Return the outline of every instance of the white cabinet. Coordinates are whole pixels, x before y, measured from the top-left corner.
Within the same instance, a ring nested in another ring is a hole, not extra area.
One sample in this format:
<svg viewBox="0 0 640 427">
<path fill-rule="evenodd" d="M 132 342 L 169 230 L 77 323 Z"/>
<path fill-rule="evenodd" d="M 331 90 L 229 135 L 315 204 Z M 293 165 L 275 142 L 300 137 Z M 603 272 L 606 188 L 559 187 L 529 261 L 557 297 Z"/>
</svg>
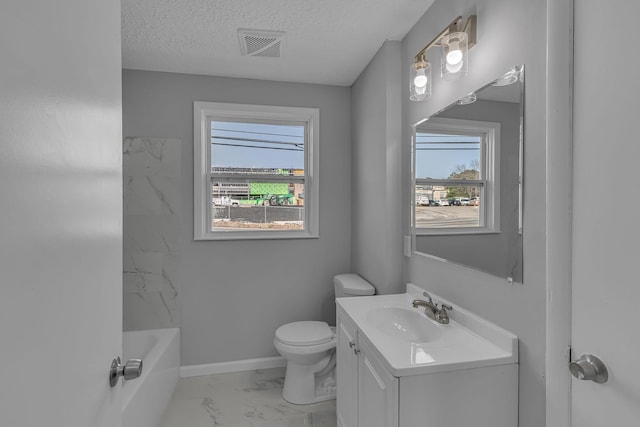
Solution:
<svg viewBox="0 0 640 427">
<path fill-rule="evenodd" d="M 379 362 L 375 357 L 372 350 L 365 340 L 358 339 L 358 385 L 357 389 L 358 397 L 358 427 L 398 427 L 398 379 L 392 376 Z"/>
<path fill-rule="evenodd" d="M 354 325 L 346 321 L 338 321 L 337 328 L 337 358 L 338 362 L 336 367 L 337 371 L 336 377 L 337 383 L 337 397 L 336 406 L 338 427 L 357 427 L 357 387 L 358 357 L 355 351 L 356 347 L 356 329 Z"/>
<path fill-rule="evenodd" d="M 518 363 L 509 363 L 442 371 L 434 370 L 430 373 L 393 375 L 393 367 L 349 314 L 338 305 L 337 314 L 337 427 L 512 427 L 518 424 Z M 413 356 L 427 358 L 429 353 L 419 351 Z M 421 350 L 420 343 L 413 343 L 416 349 Z"/>
<path fill-rule="evenodd" d="M 355 325 L 348 320 L 339 316 L 337 327 L 337 412 L 338 427 L 398 427 L 398 380 L 387 371 L 375 355 L 370 345 L 366 340 L 359 336 Z"/>
<path fill-rule="evenodd" d="M 420 375 L 400 377 L 399 400 L 400 425 L 404 427 L 412 426 L 435 427 L 513 427 L 518 425 L 518 392 L 517 388 L 518 364 L 509 364 Z"/>
</svg>

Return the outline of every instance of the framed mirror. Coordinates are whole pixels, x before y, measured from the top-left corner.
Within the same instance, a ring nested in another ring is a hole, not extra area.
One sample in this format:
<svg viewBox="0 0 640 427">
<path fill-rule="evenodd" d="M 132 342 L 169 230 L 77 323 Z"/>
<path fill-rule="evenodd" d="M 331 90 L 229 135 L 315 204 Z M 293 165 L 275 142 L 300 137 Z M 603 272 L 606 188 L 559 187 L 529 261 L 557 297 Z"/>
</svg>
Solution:
<svg viewBox="0 0 640 427">
<path fill-rule="evenodd" d="M 516 66 L 501 76 L 430 117 L 413 125 L 412 156 L 412 230 L 415 252 L 471 267 L 516 282 L 522 282 L 523 274 L 522 233 L 524 87 L 524 66 Z"/>
</svg>

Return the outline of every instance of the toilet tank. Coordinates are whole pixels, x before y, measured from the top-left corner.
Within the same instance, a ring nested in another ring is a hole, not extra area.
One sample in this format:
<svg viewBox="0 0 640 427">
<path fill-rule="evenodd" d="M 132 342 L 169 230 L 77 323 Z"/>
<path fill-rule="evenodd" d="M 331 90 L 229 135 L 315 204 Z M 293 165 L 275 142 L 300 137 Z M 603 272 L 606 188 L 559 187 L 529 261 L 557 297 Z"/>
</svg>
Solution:
<svg viewBox="0 0 640 427">
<path fill-rule="evenodd" d="M 375 289 L 372 285 L 357 274 L 341 274 L 335 276 L 333 280 L 334 281 L 335 297 L 362 296 L 375 294 Z"/>
</svg>

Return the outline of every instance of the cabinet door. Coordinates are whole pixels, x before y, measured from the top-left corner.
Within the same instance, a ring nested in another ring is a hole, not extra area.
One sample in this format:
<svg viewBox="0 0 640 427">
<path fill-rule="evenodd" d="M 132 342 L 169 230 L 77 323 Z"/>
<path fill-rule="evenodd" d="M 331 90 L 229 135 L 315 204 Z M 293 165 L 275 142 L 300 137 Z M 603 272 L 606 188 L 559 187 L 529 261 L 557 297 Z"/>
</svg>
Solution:
<svg viewBox="0 0 640 427">
<path fill-rule="evenodd" d="M 383 367 L 373 355 L 371 349 L 365 341 L 359 337 L 358 346 L 359 352 L 358 371 L 358 427 L 398 427 L 398 380 L 387 371 Z"/>
<path fill-rule="evenodd" d="M 354 350 L 355 348 L 356 330 L 355 326 L 342 320 L 339 315 L 337 325 L 337 371 L 336 375 L 337 387 L 337 399 L 336 403 L 337 421 L 338 427 L 357 427 L 357 374 L 358 358 Z"/>
</svg>

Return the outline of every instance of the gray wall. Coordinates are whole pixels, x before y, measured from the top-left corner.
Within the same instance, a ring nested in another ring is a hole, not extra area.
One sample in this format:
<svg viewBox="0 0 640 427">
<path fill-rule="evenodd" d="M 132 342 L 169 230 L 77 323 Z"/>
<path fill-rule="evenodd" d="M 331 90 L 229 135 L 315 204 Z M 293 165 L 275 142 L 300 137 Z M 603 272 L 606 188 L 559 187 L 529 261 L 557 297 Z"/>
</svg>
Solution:
<svg viewBox="0 0 640 427">
<path fill-rule="evenodd" d="M 520 104 L 516 103 L 481 100 L 469 105 L 455 106 L 439 114 L 438 117 L 497 122 L 500 123 L 500 233 L 456 235 L 427 235 L 416 236 L 416 250 L 455 262 L 474 267 L 500 277 L 511 277 L 518 282 L 522 282 L 522 240 L 518 232 L 518 182 L 520 131 Z"/>
<path fill-rule="evenodd" d="M 335 316 L 332 276 L 351 270 L 351 244 L 350 240 L 351 198 L 350 88 L 318 85 L 292 84 L 263 81 L 126 70 L 123 74 L 123 125 L 125 137 L 141 136 L 182 139 L 182 173 L 180 188 L 183 209 L 181 214 L 180 249 L 182 260 L 182 282 L 181 286 L 182 364 L 186 365 L 250 359 L 277 355 L 272 343 L 275 330 L 284 323 L 299 320 L 324 320 L 333 323 Z M 320 237 L 316 239 L 256 241 L 193 241 L 193 143 L 193 104 L 195 100 L 320 108 Z"/>
<path fill-rule="evenodd" d="M 414 55 L 457 15 L 467 16 L 473 13 L 478 15 L 478 43 L 470 52 L 469 76 L 454 83 L 444 82 L 434 73 L 433 95 L 428 101 L 416 103 L 409 101 L 406 91 L 403 95 L 403 170 L 410 170 L 410 126 L 420 119 L 429 116 L 478 87 L 482 86 L 515 64 L 526 64 L 525 140 L 524 284 L 508 285 L 505 280 L 465 268 L 437 262 L 422 256 L 414 256 L 406 262 L 404 271 L 406 280 L 415 282 L 517 334 L 520 340 L 520 368 L 519 411 L 520 427 L 538 427 L 545 424 L 545 391 L 546 239 L 546 136 L 545 132 L 546 102 L 546 61 L 545 56 L 546 2 L 541 0 L 437 0 L 403 41 L 403 87 L 408 88 L 408 68 Z M 403 177 L 404 202 L 407 207 L 410 202 L 410 176 L 407 172 Z M 407 234 L 409 230 L 409 214 L 403 218 L 403 228 Z M 435 64 L 440 64 L 435 51 L 427 57 Z"/>
<path fill-rule="evenodd" d="M 386 42 L 352 87 L 352 126 L 353 162 L 352 184 L 353 188 L 352 223 L 353 271 L 361 275 L 375 286 L 379 294 L 396 293 L 402 291 L 402 232 L 401 223 L 402 215 L 400 174 L 401 136 L 401 47 L 400 42 Z"/>
</svg>

